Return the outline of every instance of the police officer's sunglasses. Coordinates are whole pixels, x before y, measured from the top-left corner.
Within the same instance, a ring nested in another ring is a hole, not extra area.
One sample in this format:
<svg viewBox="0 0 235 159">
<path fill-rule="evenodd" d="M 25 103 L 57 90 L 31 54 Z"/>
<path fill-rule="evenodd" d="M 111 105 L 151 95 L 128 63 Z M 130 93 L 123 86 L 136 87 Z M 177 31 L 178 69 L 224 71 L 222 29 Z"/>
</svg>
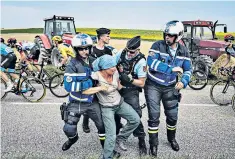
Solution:
<svg viewBox="0 0 235 159">
<path fill-rule="evenodd" d="M 78 51 L 89 50 L 91 48 L 89 47 L 86 47 L 82 48 L 78 48 Z"/>
<path fill-rule="evenodd" d="M 138 50 L 139 52 L 139 49 L 133 50 L 126 49 L 128 53 L 129 52 L 131 54 L 135 54 Z"/>
<path fill-rule="evenodd" d="M 165 33 L 165 38 L 167 36 L 171 38 L 175 36 L 176 35 L 166 34 Z"/>
</svg>

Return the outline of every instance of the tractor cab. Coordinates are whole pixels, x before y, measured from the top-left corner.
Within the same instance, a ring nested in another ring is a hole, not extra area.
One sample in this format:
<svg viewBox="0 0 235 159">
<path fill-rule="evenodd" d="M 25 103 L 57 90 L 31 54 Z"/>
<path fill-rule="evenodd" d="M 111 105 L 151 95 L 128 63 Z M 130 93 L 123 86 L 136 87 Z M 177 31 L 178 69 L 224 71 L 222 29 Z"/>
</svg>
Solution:
<svg viewBox="0 0 235 159">
<path fill-rule="evenodd" d="M 199 51 L 197 50 L 201 47 L 205 47 L 204 42 L 207 41 L 207 43 L 214 42 L 214 44 L 218 42 L 213 41 L 218 39 L 216 36 L 215 31 L 216 27 L 221 26 L 222 26 L 225 28 L 223 29 L 224 33 L 227 33 L 227 25 L 225 24 L 217 24 L 218 21 L 217 20 L 214 24 L 212 21 L 205 21 L 197 20 L 195 21 L 182 21 L 182 22 L 184 26 L 184 35 L 182 40 L 183 40 L 186 46 L 189 50 L 192 56 L 194 57 L 198 56 Z M 218 47 L 222 47 L 220 46 L 218 45 Z M 213 45 L 212 47 L 215 45 L 211 44 Z M 214 56 L 213 56 L 214 58 L 216 57 Z M 210 47 L 209 45 L 208 47 Z"/>
<path fill-rule="evenodd" d="M 205 71 L 207 75 L 209 74 L 209 70 L 211 67 L 213 63 L 223 52 L 221 51 L 225 46 L 225 45 L 224 41 L 218 41 L 215 32 L 216 27 L 221 26 L 225 27 L 224 28 L 222 32 L 227 33 L 227 25 L 225 24 L 217 24 L 218 20 L 214 23 L 211 21 L 206 21 L 198 20 L 194 21 L 182 21 L 182 22 L 184 26 L 184 35 L 182 39 L 182 40 L 184 44 L 188 49 L 195 68 L 195 69 L 199 69 L 198 65 L 200 64 L 198 63 L 203 63 L 206 67 L 200 70 Z"/>
<path fill-rule="evenodd" d="M 61 36 L 66 33 L 66 34 L 70 34 L 74 35 L 76 34 L 76 30 L 74 22 L 74 17 L 58 16 L 54 15 L 53 17 L 44 19 L 45 22 L 44 31 L 43 33 L 47 35 L 50 40 L 53 36 Z"/>
</svg>

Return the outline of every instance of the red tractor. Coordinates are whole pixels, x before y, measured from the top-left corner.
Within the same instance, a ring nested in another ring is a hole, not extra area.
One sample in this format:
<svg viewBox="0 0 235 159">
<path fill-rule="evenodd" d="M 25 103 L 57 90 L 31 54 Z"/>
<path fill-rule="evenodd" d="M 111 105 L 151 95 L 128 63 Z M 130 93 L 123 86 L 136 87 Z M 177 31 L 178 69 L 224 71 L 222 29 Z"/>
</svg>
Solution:
<svg viewBox="0 0 235 159">
<path fill-rule="evenodd" d="M 77 34 L 74 19 L 74 17 L 58 16 L 54 15 L 53 17 L 47 18 L 44 19 L 45 23 L 43 33 L 42 35 L 38 35 L 36 36 L 34 42 L 39 45 L 38 46 L 44 50 L 52 63 L 53 64 L 57 63 L 60 54 L 57 48 L 53 45 L 52 40 L 51 40 L 53 36 L 61 36 L 64 42 L 68 44 L 71 44 L 71 41 L 73 37 Z M 92 36 L 93 42 L 96 42 L 96 37 Z"/>
<path fill-rule="evenodd" d="M 216 27 L 219 26 L 223 26 L 224 28 L 223 30 L 225 34 L 227 31 L 227 25 L 225 24 L 217 24 L 218 20 L 214 23 L 211 21 L 207 21 L 198 20 L 194 21 L 181 21 L 184 25 L 184 36 L 182 39 L 184 44 L 189 50 L 193 63 L 194 69 L 199 69 L 203 71 L 208 75 L 210 73 L 210 69 L 214 61 L 224 52 L 225 42 L 223 41 L 218 41 L 215 32 Z"/>
</svg>

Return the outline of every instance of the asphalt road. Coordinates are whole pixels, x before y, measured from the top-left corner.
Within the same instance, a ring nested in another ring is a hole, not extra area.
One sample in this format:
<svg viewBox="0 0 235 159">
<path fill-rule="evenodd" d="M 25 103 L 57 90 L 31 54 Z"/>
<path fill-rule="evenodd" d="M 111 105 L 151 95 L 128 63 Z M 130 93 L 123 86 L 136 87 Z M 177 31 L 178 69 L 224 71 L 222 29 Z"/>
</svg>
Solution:
<svg viewBox="0 0 235 159">
<path fill-rule="evenodd" d="M 68 151 L 64 152 L 60 149 L 62 145 L 67 139 L 62 130 L 63 126 L 63 122 L 60 117 L 60 113 L 59 108 L 61 103 L 67 99 L 59 99 L 53 96 L 48 90 L 45 99 L 40 103 L 32 104 L 24 100 L 23 97 L 10 94 L 1 102 L 1 157 L 5 159 L 22 158 L 33 159 L 37 158 L 44 159 L 77 159 L 98 158 L 101 152 L 101 147 L 98 140 L 97 131 L 93 123 L 90 121 L 91 133 L 87 134 L 82 131 L 81 121 L 78 126 L 78 131 L 80 138 L 77 143 L 72 146 Z M 205 88 L 200 91 L 194 91 L 189 88 L 182 91 L 183 98 L 179 108 L 179 119 L 177 129 L 177 140 L 180 146 L 180 151 L 175 152 L 171 149 L 166 137 L 165 118 L 163 109 L 161 109 L 162 113 L 159 134 L 159 154 L 158 158 L 163 159 L 173 159 L 171 158 L 189 159 L 193 158 L 198 159 L 210 158 L 235 159 L 235 113 L 230 106 L 221 107 L 214 105 L 209 96 L 210 85 Z M 129 148 L 127 152 L 122 152 L 122 158 L 138 158 L 137 139 L 131 136 L 127 143 Z M 145 127 L 145 132 L 147 132 L 147 110 L 146 107 L 143 111 L 142 121 Z M 143 94 L 141 94 L 141 103 L 144 102 Z M 147 142 L 148 144 L 148 135 Z"/>
</svg>

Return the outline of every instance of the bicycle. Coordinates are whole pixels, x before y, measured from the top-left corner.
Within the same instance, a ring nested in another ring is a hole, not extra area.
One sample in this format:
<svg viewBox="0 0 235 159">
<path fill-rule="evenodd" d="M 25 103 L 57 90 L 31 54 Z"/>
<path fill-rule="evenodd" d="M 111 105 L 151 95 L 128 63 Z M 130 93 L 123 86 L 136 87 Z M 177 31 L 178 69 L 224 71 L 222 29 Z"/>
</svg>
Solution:
<svg viewBox="0 0 235 159">
<path fill-rule="evenodd" d="M 193 71 L 189 84 L 188 84 L 191 89 L 196 90 L 200 90 L 204 88 L 205 88 L 208 83 L 208 76 L 203 71 L 199 70 L 194 70 L 196 71 Z"/>
<path fill-rule="evenodd" d="M 50 80 L 49 84 L 49 88 L 52 94 L 56 96 L 56 97 L 63 98 L 67 97 L 69 94 L 64 88 L 64 73 L 59 73 L 61 74 L 54 75 Z"/>
<path fill-rule="evenodd" d="M 39 65 L 41 68 L 40 72 L 36 75 L 36 74 L 34 71 L 32 75 L 35 76 L 41 80 L 42 80 L 46 87 L 49 88 L 49 85 L 50 79 L 53 77 L 51 76 L 58 73 L 55 71 L 51 72 L 52 75 L 49 74 L 46 70 L 45 68 L 44 70 L 45 62 L 46 59 L 43 58 L 41 63 L 39 64 L 33 64 L 35 63 L 31 64 L 34 66 Z"/>
<path fill-rule="evenodd" d="M 20 64 L 21 69 L 20 72 L 15 74 L 19 74 L 19 79 L 16 86 L 13 86 L 12 90 L 8 92 L 1 92 L 1 100 L 2 100 L 6 97 L 8 93 L 14 93 L 17 95 L 22 95 L 27 101 L 32 102 L 39 102 L 45 97 L 46 93 L 46 89 L 44 83 L 39 79 L 34 77 L 24 76 L 22 75 L 24 74 L 26 70 L 27 64 Z M 7 85 L 5 81 L 1 78 L 1 90 L 7 89 Z M 26 90 L 26 92 L 23 92 L 22 89 L 23 84 L 25 84 Z M 35 95 L 36 92 L 40 92 L 38 91 L 41 90 L 43 91 L 39 94 L 37 94 Z M 12 78 L 10 78 L 12 82 L 13 82 Z M 42 88 L 40 90 L 40 84 Z M 36 99 L 33 99 L 33 97 L 36 97 Z M 4 72 L 7 73 L 9 72 Z M 22 79 L 24 80 L 21 80 Z M 4 89 L 3 88 L 4 86 Z"/>
<path fill-rule="evenodd" d="M 223 80 L 223 79 L 217 81 L 212 86 L 210 90 L 210 96 L 213 102 L 218 105 L 220 105 L 220 106 L 226 106 L 228 105 L 231 104 L 231 99 L 232 99 L 232 97 L 235 94 L 235 84 L 234 84 L 235 78 L 233 76 L 235 76 L 235 67 L 233 68 L 231 67 L 230 68 L 224 68 L 224 67 L 219 68 L 218 71 L 221 75 L 226 76 L 228 75 L 227 79 L 226 80 Z M 221 98 L 218 98 L 219 95 L 221 96 L 222 95 L 224 98 L 220 102 Z M 219 95 L 216 95 L 217 92 Z M 221 95 L 219 93 L 221 93 Z"/>
</svg>

